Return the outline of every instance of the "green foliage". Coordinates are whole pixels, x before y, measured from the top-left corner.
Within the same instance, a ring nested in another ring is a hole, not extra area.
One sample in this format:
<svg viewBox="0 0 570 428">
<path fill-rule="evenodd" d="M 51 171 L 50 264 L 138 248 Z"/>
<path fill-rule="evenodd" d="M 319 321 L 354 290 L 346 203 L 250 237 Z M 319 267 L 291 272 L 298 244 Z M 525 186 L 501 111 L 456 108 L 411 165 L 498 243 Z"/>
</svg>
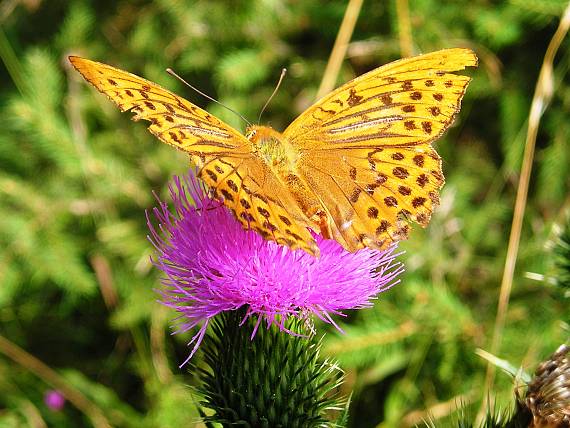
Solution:
<svg viewBox="0 0 570 428">
<path fill-rule="evenodd" d="M 552 243 L 552 250 L 554 257 L 554 268 L 553 277 L 554 283 L 566 294 L 566 298 L 570 296 L 570 215 L 566 214 L 564 221 L 560 226 L 556 227 L 555 235 L 555 239 Z"/>
<path fill-rule="evenodd" d="M 199 426 L 199 398 L 191 387 L 197 380 L 177 367 L 187 355 L 186 338 L 166 335 L 173 313 L 166 313 L 155 302 L 159 279 L 149 260 L 152 249 L 146 238 L 144 210 L 154 206 L 152 191 L 163 194 L 170 176 L 187 170 L 187 157 L 155 141 L 142 124 L 134 124 L 80 78 L 65 59 L 72 53 L 117 65 L 170 88 L 243 131 L 243 124 L 230 113 L 196 95 L 163 71 L 170 66 L 195 86 L 254 120 L 272 90 L 283 66 L 290 72 L 262 120 L 281 130 L 313 101 L 346 6 L 346 1 L 202 1 L 171 0 L 38 2 L 0 2 L 0 103 L 3 118 L 0 133 L 0 334 L 52 368 L 67 385 L 84 394 L 113 426 Z M 420 0 L 408 3 L 414 51 L 425 52 L 451 46 L 470 46 L 481 57 L 455 125 L 436 146 L 443 158 L 446 180 L 441 203 L 426 231 L 414 228 L 410 240 L 401 245 L 407 270 L 401 284 L 380 296 L 374 307 L 350 315 L 341 334 L 332 329 L 323 340 L 324 355 L 339 360 L 353 392 L 348 425 L 361 427 L 419 425 L 436 406 L 465 399 L 468 414 L 476 414 L 484 395 L 485 362 L 475 355 L 476 348 L 489 349 L 527 126 L 528 112 L 544 53 L 567 0 L 547 0 L 496 2 Z M 554 65 L 554 96 L 541 121 L 514 285 L 499 357 L 517 366 L 533 367 L 567 338 L 568 300 L 560 297 L 560 289 L 532 279 L 550 273 L 552 255 L 544 249 L 555 223 L 567 209 L 570 171 L 570 82 L 568 78 L 570 39 L 565 38 Z M 53 387 L 44 372 L 34 372 L 26 359 L 15 361 L 1 352 L 0 357 L 0 426 L 42 426 L 72 427 L 93 425 L 92 419 L 69 402 L 62 414 L 49 411 L 43 403 L 43 392 Z M 364 2 L 339 78 L 339 83 L 399 57 L 399 15 L 395 2 Z M 512 401 L 512 379 L 498 374 L 495 389 L 497 410 Z M 448 405 L 448 413 L 438 414 L 437 426 L 453 422 L 456 406 Z M 198 353 L 192 364 L 204 364 Z"/>
</svg>

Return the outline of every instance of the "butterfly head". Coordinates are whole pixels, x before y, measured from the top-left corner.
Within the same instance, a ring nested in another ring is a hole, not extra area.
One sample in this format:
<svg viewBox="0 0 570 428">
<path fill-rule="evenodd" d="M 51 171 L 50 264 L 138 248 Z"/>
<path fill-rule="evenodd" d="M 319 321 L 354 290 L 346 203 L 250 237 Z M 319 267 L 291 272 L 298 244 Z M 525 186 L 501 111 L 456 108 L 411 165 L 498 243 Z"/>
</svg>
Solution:
<svg viewBox="0 0 570 428">
<path fill-rule="evenodd" d="M 279 132 L 270 127 L 258 125 L 251 125 L 247 127 L 245 135 L 247 139 L 255 145 L 260 145 L 264 140 L 268 140 L 272 139 L 281 140 L 282 136 Z"/>
</svg>

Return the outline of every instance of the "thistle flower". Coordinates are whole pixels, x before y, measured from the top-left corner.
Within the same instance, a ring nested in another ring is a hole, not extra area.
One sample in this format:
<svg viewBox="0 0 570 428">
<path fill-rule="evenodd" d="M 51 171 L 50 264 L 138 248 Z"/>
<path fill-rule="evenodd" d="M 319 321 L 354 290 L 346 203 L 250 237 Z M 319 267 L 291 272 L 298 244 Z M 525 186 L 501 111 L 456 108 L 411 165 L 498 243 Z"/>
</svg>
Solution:
<svg viewBox="0 0 570 428">
<path fill-rule="evenodd" d="M 322 256 L 316 258 L 300 250 L 294 251 L 264 239 L 253 231 L 243 229 L 221 202 L 209 198 L 205 189 L 198 183 L 194 171 L 181 178 L 175 177 L 169 189 L 174 208 L 171 213 L 166 203 L 159 200 L 159 206 L 152 211 L 160 226 L 154 227 L 147 212 L 148 225 L 151 233 L 149 238 L 157 250 L 154 264 L 165 273 L 161 293 L 162 303 L 178 311 L 176 334 L 201 326 L 188 345 L 195 344 L 185 363 L 192 357 L 202 340 L 211 318 L 225 311 L 233 311 L 243 307 L 247 308 L 242 324 L 250 317 L 255 317 L 256 321 L 252 333 L 252 339 L 263 320 L 269 327 L 275 323 L 283 331 L 289 332 L 284 323 L 290 317 L 309 319 L 311 314 L 339 329 L 331 315 L 344 316 L 343 311 L 371 306 L 376 295 L 399 282 L 397 277 L 403 270 L 402 264 L 395 261 L 395 245 L 384 251 L 362 250 L 350 254 L 336 242 L 315 236 Z"/>
<path fill-rule="evenodd" d="M 550 358 L 539 365 L 535 373 L 535 376 L 529 384 L 525 402 L 532 415 L 532 422 L 530 426 L 535 427 L 566 427 L 570 426 L 570 346 L 562 344 Z"/>
<path fill-rule="evenodd" d="M 46 405 L 50 410 L 55 411 L 61 411 L 65 404 L 65 398 L 62 393 L 56 390 L 48 390 L 44 396 L 44 401 Z"/>
</svg>

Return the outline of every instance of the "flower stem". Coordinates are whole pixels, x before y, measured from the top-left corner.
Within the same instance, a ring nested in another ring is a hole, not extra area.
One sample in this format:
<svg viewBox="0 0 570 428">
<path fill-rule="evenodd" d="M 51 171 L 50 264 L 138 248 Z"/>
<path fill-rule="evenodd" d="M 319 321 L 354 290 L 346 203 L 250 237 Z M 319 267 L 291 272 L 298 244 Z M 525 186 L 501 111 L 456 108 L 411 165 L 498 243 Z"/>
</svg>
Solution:
<svg viewBox="0 0 570 428">
<path fill-rule="evenodd" d="M 253 339 L 250 334 L 255 325 L 255 320 L 251 318 L 241 326 L 246 311 L 240 310 L 221 314 L 212 324 L 211 333 L 204 340 L 202 347 L 207 368 L 198 370 L 201 383 L 200 391 L 204 398 L 202 405 L 215 411 L 213 415 L 205 418 L 205 422 L 218 422 L 223 426 L 288 427 L 309 427 L 336 426 L 343 414 L 334 422 L 330 421 L 331 410 L 344 410 L 346 401 L 338 398 L 338 389 L 344 375 L 334 361 L 319 359 L 320 342 L 313 337 L 295 336 L 283 333 L 276 324 L 268 328 L 260 327 Z M 297 319 L 284 327 L 302 335 L 302 323 Z"/>
</svg>

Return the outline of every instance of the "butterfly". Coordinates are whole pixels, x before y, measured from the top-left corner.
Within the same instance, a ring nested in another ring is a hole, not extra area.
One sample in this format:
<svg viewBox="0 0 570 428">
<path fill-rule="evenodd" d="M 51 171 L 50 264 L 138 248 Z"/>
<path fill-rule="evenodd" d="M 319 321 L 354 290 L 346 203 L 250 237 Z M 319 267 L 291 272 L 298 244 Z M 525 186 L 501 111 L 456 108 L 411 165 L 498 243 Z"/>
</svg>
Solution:
<svg viewBox="0 0 570 428">
<path fill-rule="evenodd" d="M 188 153 L 214 198 L 221 199 L 245 229 L 254 229 L 266 239 L 319 256 L 319 250 L 310 228 L 328 239 L 334 239 L 350 252 L 363 248 L 384 249 L 396 241 L 407 239 L 411 221 L 427 227 L 434 207 L 439 204 L 439 191 L 444 182 L 441 160 L 432 145 L 452 123 L 457 113 L 470 78 L 453 72 L 477 65 L 477 56 L 469 49 L 453 48 L 399 60 L 380 67 L 352 80 L 325 96 L 297 117 L 282 133 L 268 126 L 250 125 L 244 135 L 194 104 L 150 81 L 108 65 L 71 55 L 69 60 L 82 76 L 125 111 L 134 112 L 133 120 L 143 119 L 150 122 L 148 130 L 162 141 Z"/>
</svg>

